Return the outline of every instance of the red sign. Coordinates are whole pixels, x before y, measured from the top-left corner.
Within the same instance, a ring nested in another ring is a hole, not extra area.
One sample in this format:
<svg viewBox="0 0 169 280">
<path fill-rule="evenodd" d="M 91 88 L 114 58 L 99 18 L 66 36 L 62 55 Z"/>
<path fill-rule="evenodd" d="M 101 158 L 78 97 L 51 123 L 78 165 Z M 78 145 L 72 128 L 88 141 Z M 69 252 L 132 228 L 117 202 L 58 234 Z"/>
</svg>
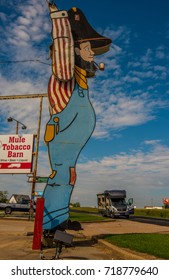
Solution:
<svg viewBox="0 0 169 280">
<path fill-rule="evenodd" d="M 0 135 L 0 173 L 8 174 L 23 173 L 30 173 L 32 168 L 32 162 L 33 140 L 33 134 L 27 134 L 23 135 Z"/>
</svg>

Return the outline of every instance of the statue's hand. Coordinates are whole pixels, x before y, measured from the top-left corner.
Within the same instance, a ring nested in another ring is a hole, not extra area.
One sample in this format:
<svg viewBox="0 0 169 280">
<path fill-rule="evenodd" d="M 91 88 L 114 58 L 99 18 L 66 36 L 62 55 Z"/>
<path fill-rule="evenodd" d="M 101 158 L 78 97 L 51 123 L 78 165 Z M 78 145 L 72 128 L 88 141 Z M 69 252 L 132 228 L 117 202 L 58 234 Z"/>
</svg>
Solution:
<svg viewBox="0 0 169 280">
<path fill-rule="evenodd" d="M 50 13 L 58 11 L 58 10 L 57 6 L 53 3 L 51 4 L 49 1 L 49 7 Z"/>
</svg>

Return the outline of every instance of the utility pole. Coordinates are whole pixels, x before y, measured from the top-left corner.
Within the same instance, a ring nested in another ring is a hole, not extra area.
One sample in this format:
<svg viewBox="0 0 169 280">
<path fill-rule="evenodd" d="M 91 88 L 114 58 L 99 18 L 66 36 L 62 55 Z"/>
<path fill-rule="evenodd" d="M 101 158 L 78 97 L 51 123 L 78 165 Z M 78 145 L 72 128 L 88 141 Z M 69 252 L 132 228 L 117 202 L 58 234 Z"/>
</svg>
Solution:
<svg viewBox="0 0 169 280">
<path fill-rule="evenodd" d="M 33 196 L 35 192 L 36 178 L 37 173 L 38 157 L 39 148 L 40 132 L 41 121 L 42 111 L 43 97 L 41 97 L 40 100 L 39 114 L 38 119 L 38 125 L 37 134 L 35 135 L 36 141 L 36 145 L 34 158 L 33 167 L 33 175 L 32 190 L 31 195 Z"/>
<path fill-rule="evenodd" d="M 33 171 L 33 179 L 32 183 L 31 198 L 32 202 L 31 205 L 32 203 L 31 207 L 33 211 L 34 193 L 35 195 L 36 181 L 37 172 L 38 156 L 39 148 L 40 132 L 41 122 L 42 106 L 43 102 L 43 98 L 41 95 L 40 100 L 40 105 L 39 109 L 38 124 L 37 135 L 34 136 L 34 140 L 36 137 L 36 146 L 34 154 Z"/>
</svg>

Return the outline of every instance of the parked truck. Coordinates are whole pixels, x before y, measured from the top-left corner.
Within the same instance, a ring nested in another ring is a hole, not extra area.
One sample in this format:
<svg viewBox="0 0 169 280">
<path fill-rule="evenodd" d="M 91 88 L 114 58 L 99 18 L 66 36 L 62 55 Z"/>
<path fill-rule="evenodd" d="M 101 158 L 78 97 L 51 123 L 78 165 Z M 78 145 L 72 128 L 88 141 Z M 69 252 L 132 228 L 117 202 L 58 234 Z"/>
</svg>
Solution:
<svg viewBox="0 0 169 280">
<path fill-rule="evenodd" d="M 105 190 L 104 193 L 97 194 L 98 210 L 103 216 L 105 216 L 113 218 L 120 217 L 124 217 L 129 218 L 130 214 L 134 214 L 134 211 L 133 198 L 128 199 L 128 201 L 126 201 L 126 191 L 124 190 Z"/>
<path fill-rule="evenodd" d="M 5 214 L 10 214 L 14 211 L 27 212 L 29 212 L 30 208 L 30 201 L 22 201 L 22 203 L 0 203 L 0 210 L 4 210 Z M 35 204 L 33 207 L 33 208 L 35 212 Z"/>
</svg>

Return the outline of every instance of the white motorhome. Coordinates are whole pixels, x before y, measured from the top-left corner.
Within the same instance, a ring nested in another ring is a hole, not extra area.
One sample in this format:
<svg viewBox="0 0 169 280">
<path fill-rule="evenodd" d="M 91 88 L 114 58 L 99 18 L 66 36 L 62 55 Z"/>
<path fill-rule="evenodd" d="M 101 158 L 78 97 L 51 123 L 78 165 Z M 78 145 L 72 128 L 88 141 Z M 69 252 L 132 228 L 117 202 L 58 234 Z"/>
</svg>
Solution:
<svg viewBox="0 0 169 280">
<path fill-rule="evenodd" d="M 100 213 L 104 216 L 113 217 L 111 218 L 120 217 L 120 216 L 123 217 L 129 218 L 130 214 L 134 214 L 134 211 L 133 198 L 128 199 L 128 201 L 126 201 L 126 191 L 124 190 L 107 190 L 103 193 L 97 194 L 98 209 L 99 213 Z"/>
</svg>

